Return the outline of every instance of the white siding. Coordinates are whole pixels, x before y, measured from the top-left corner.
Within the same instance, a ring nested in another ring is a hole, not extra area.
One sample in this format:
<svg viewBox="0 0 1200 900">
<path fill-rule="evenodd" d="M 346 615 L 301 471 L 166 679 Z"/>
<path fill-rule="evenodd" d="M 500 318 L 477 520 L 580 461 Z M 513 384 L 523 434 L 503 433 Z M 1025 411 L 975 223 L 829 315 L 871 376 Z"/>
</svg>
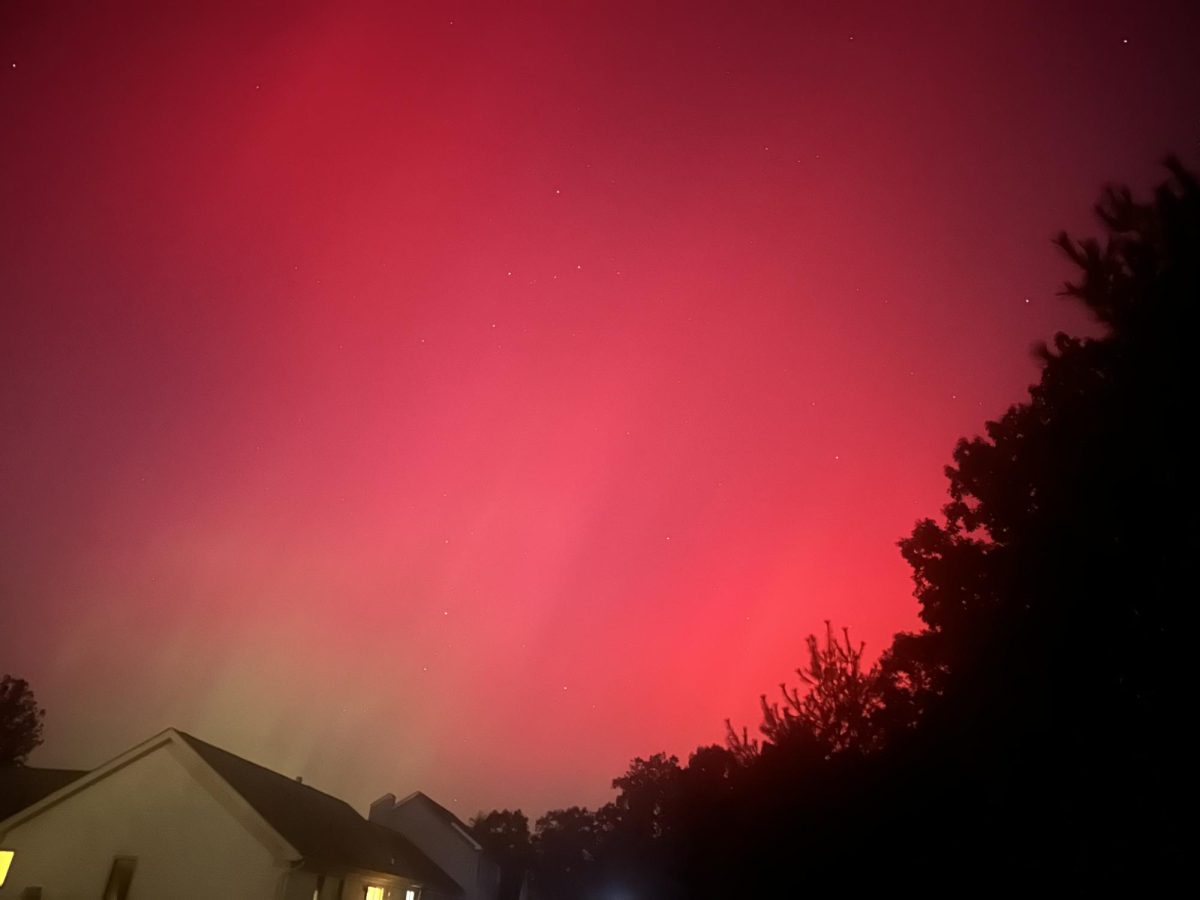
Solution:
<svg viewBox="0 0 1200 900">
<path fill-rule="evenodd" d="M 369 818 L 399 832 L 415 845 L 463 888 L 464 900 L 495 900 L 499 885 L 499 870 L 470 840 L 429 806 L 423 798 L 418 796 L 405 803 L 394 805 L 386 801 L 372 805 Z"/>
<path fill-rule="evenodd" d="M 275 900 L 281 895 L 285 867 L 276 864 L 270 852 L 182 766 L 169 745 L 162 745 L 0 836 L 0 845 L 17 852 L 6 885 L 0 889 L 0 899 L 19 898 L 25 885 L 42 885 L 44 900 L 97 900 L 102 896 L 115 855 L 138 858 L 128 900 Z"/>
</svg>

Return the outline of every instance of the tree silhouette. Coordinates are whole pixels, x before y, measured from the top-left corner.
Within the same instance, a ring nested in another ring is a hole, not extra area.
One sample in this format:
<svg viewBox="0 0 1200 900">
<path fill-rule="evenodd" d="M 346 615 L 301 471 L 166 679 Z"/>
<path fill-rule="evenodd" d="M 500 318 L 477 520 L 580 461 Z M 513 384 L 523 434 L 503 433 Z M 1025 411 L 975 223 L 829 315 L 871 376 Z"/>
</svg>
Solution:
<svg viewBox="0 0 1200 900">
<path fill-rule="evenodd" d="M 0 681 L 0 765 L 22 765 L 28 756 L 42 741 L 44 710 L 38 707 L 34 694 L 26 681 L 6 674 Z"/>
<path fill-rule="evenodd" d="M 810 634 L 800 687 L 781 686 L 782 702 L 762 701 L 761 740 L 726 721 L 727 746 L 698 749 L 684 768 L 664 753 L 638 760 L 614 783 L 619 797 L 595 815 L 580 809 L 557 811 L 539 820 L 534 845 L 544 899 L 636 896 L 706 898 L 738 893 L 771 896 L 811 889 L 895 889 L 899 879 L 919 879 L 920 888 L 989 894 L 1007 880 L 1022 890 L 1070 877 L 1076 885 L 1189 873 L 1190 849 L 1177 822 L 1189 821 L 1192 776 L 1187 587 L 1200 539 L 1196 516 L 1200 475 L 1186 431 L 1198 385 L 1189 353 L 1200 307 L 1200 186 L 1177 161 L 1168 160 L 1171 178 L 1145 203 L 1123 188 L 1108 188 L 1097 207 L 1106 239 L 1056 242 L 1080 274 L 1063 292 L 1094 315 L 1100 332 L 1091 338 L 1059 335 L 1036 351 L 1042 364 L 1038 384 L 979 436 L 958 442 L 948 467 L 949 497 L 940 520 L 921 520 L 899 546 L 912 571 L 923 630 L 898 635 L 875 667 L 864 668 L 864 649 L 827 624 L 824 644 Z"/>
<path fill-rule="evenodd" d="M 867 753 L 879 748 L 882 742 L 880 718 L 883 703 L 881 675 L 879 666 L 863 667 L 864 644 L 854 645 L 845 627 L 839 636 L 827 620 L 824 645 L 812 633 L 806 639 L 808 664 L 795 670 L 803 687 L 789 687 L 785 682 L 779 685 L 783 703 L 769 701 L 766 694 L 760 696 L 762 719 L 759 729 L 766 743 L 751 737 L 744 726 L 740 732 L 726 719 L 726 745 L 734 760 L 742 766 L 753 765 L 764 750 L 787 749 L 794 752 L 803 747 L 809 753 L 827 758 L 845 752 Z"/>
<path fill-rule="evenodd" d="M 826 621 L 826 641 L 821 647 L 815 634 L 806 639 L 809 658 L 808 666 L 795 669 L 806 689 L 779 684 L 785 704 L 769 703 L 765 695 L 761 697 L 763 721 L 759 729 L 772 744 L 779 746 L 796 739 L 797 735 L 822 747 L 827 756 L 853 749 L 866 753 L 877 745 L 873 718 L 879 706 L 878 670 L 875 666 L 864 672 L 862 661 L 865 646 L 860 643 L 856 648 L 851 642 L 848 629 L 842 629 L 842 640 L 838 638 L 831 623 Z"/>
<path fill-rule="evenodd" d="M 533 842 L 534 858 L 533 886 L 536 896 L 542 900 L 552 900 L 586 896 L 597 879 L 597 853 L 600 837 L 600 827 L 595 814 L 586 808 L 576 806 L 548 812 L 537 820 Z"/>
<path fill-rule="evenodd" d="M 522 886 L 533 861 L 532 837 L 527 816 L 519 810 L 506 809 L 477 814 L 469 824 L 476 839 L 499 865 L 501 873 L 499 900 L 514 900 L 520 896 Z"/>
<path fill-rule="evenodd" d="M 659 753 L 645 759 L 635 757 L 625 774 L 613 780 L 612 785 L 619 793 L 613 803 L 601 811 L 614 825 L 641 840 L 651 841 L 665 838 L 671 832 L 671 815 L 677 803 L 682 777 L 677 757 Z"/>
<path fill-rule="evenodd" d="M 1197 472 L 1184 430 L 1197 385 L 1186 342 L 1194 340 L 1200 287 L 1200 196 L 1195 179 L 1175 160 L 1167 161 L 1173 177 L 1147 202 L 1137 202 L 1125 188 L 1108 188 L 1096 210 L 1107 231 L 1106 241 L 1056 239 L 1081 276 L 1063 291 L 1090 310 L 1104 332 L 1093 339 L 1056 335 L 1052 346 L 1038 348 L 1043 371 L 1029 398 L 986 426 L 986 435 L 959 441 L 947 473 L 950 497 L 941 523 L 924 519 L 899 546 L 912 571 L 925 631 L 899 637 L 883 663 L 888 716 L 894 728 L 924 716 L 944 766 L 941 789 L 967 802 L 989 822 L 988 839 L 1033 866 L 1118 867 L 1174 858 L 1179 839 L 1164 814 L 1183 779 L 1186 630 L 1179 586 L 1187 583 L 1197 546 Z"/>
</svg>

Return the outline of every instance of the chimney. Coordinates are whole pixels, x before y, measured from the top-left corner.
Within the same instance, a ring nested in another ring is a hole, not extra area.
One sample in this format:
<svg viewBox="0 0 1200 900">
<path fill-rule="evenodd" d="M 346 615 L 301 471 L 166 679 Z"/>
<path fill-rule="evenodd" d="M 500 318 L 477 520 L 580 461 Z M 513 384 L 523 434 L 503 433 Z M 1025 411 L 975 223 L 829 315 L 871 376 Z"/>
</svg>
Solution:
<svg viewBox="0 0 1200 900">
<path fill-rule="evenodd" d="M 390 793 L 386 793 L 371 803 L 369 808 L 368 821 L 381 822 L 381 817 L 386 815 L 396 805 L 396 798 L 394 794 Z"/>
</svg>

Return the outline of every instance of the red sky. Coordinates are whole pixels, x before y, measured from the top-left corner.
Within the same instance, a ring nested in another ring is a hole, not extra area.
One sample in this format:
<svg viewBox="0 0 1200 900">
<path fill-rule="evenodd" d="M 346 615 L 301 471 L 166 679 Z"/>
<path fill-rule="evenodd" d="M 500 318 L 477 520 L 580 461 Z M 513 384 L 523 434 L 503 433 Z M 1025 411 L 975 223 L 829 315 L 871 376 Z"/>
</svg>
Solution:
<svg viewBox="0 0 1200 900">
<path fill-rule="evenodd" d="M 1198 20 L 1185 4 L 649 4 L 192 4 L 70 4 L 12 0 L 0 11 L 0 669 L 29 679 L 48 714 L 38 765 L 93 766 L 170 724 L 347 798 L 361 809 L 377 794 L 423 789 L 458 811 L 602 802 L 632 756 L 720 741 L 725 717 L 754 726 L 758 699 L 800 664 L 804 636 L 832 617 L 878 651 L 917 618 L 896 540 L 941 506 L 952 443 L 1016 400 L 1036 375 L 1030 345 L 1082 320 L 1054 291 L 1069 272 L 1048 241 L 1057 230 L 1094 231 L 1087 210 L 1108 178 L 1149 188 L 1170 149 L 1195 163 L 1200 127 Z"/>
</svg>

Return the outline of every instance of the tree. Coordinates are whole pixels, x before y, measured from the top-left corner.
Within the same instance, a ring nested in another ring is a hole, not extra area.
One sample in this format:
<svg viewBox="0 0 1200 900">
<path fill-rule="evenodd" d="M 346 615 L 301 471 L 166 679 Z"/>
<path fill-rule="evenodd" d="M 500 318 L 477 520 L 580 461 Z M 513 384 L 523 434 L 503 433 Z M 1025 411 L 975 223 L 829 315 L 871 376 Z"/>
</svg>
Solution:
<svg viewBox="0 0 1200 900">
<path fill-rule="evenodd" d="M 849 751 L 865 753 L 878 748 L 881 740 L 875 720 L 882 704 L 879 668 L 875 665 L 864 671 L 863 662 L 865 644 L 853 645 L 847 629 L 843 628 L 840 639 L 827 620 L 824 646 L 811 634 L 807 637 L 808 665 L 795 670 L 804 688 L 779 684 L 784 703 L 769 702 L 765 694 L 760 697 L 763 718 L 759 729 L 770 746 L 776 748 L 814 748 L 825 757 Z M 739 734 L 727 719 L 726 723 L 727 743 L 732 755 L 743 764 L 751 764 L 762 750 L 758 741 L 749 737 L 746 728 Z"/>
<path fill-rule="evenodd" d="M 469 823 L 474 836 L 487 851 L 497 856 L 524 853 L 530 845 L 531 835 L 527 816 L 519 810 L 504 809 L 478 814 Z"/>
<path fill-rule="evenodd" d="M 850 751 L 868 752 L 878 744 L 871 720 L 879 705 L 878 671 L 875 666 L 864 672 L 862 662 L 865 645 L 861 643 L 856 647 L 851 642 L 848 629 L 843 628 L 841 641 L 827 620 L 825 646 L 820 646 L 816 635 L 809 635 L 806 641 L 809 658 L 808 666 L 796 669 L 797 674 L 807 689 L 802 694 L 800 689 L 779 684 L 785 704 L 768 703 L 764 694 L 761 700 L 764 719 L 760 729 L 766 738 L 778 747 L 793 739 L 798 732 L 822 748 L 827 755 Z"/>
<path fill-rule="evenodd" d="M 613 780 L 612 785 L 619 793 L 614 802 L 605 808 L 606 817 L 612 821 L 613 826 L 642 841 L 653 841 L 665 838 L 671 830 L 671 814 L 676 806 L 683 773 L 679 766 L 677 757 L 658 752 L 647 759 L 635 758 L 624 775 Z"/>
<path fill-rule="evenodd" d="M 527 816 L 519 810 L 504 809 L 478 814 L 470 823 L 472 834 L 499 865 L 501 873 L 499 897 L 503 900 L 520 897 L 522 886 L 533 860 L 532 839 Z"/>
<path fill-rule="evenodd" d="M 595 814 L 586 808 L 576 806 L 548 812 L 536 821 L 533 843 L 535 859 L 533 878 L 534 893 L 541 900 L 565 900 L 569 898 L 586 896 L 596 879 L 596 864 L 601 836 L 601 830 Z"/>
<path fill-rule="evenodd" d="M 1088 883 L 1123 875 L 1147 879 L 1189 871 L 1191 848 L 1177 823 L 1190 820 L 1191 747 L 1190 626 L 1185 592 L 1199 545 L 1200 472 L 1185 432 L 1199 384 L 1189 353 L 1200 308 L 1200 186 L 1177 162 L 1168 161 L 1171 177 L 1148 202 L 1137 202 L 1125 188 L 1109 188 L 1096 209 L 1108 233 L 1104 241 L 1056 241 L 1081 274 L 1064 292 L 1095 314 L 1100 334 L 1084 338 L 1059 335 L 1038 353 L 1043 368 L 1027 399 L 955 447 L 942 518 L 921 520 L 899 546 L 911 569 L 924 629 L 897 636 L 876 667 L 863 667 L 864 648 L 827 626 L 824 643 L 809 635 L 800 687 L 781 685 L 782 703 L 762 699 L 761 740 L 726 723 L 728 749 L 702 748 L 684 766 L 662 754 L 638 760 L 614 784 L 621 794 L 596 816 L 584 810 L 559 811 L 539 820 L 536 839 L 547 897 L 725 897 L 734 883 L 740 893 L 771 896 L 807 889 L 895 889 L 897 877 L 910 878 L 922 889 L 990 894 L 1006 879 L 1023 889 L 1068 875 Z"/>
<path fill-rule="evenodd" d="M 614 800 L 600 809 L 596 818 L 602 827 L 603 840 L 599 848 L 604 890 L 611 893 L 626 894 L 636 887 L 637 892 L 666 900 L 678 895 L 675 873 L 678 868 L 678 855 L 684 827 L 680 814 L 685 774 L 676 756 L 658 753 L 646 758 L 634 758 L 624 775 L 613 780 L 612 785 L 619 792 Z"/>
<path fill-rule="evenodd" d="M 34 694 L 26 681 L 6 674 L 0 681 L 0 765 L 22 765 L 28 756 L 42 741 L 44 710 L 38 707 Z"/>
<path fill-rule="evenodd" d="M 950 499 L 940 521 L 922 520 L 899 546 L 912 571 L 925 631 L 899 637 L 883 661 L 887 714 L 894 727 L 923 717 L 927 734 L 937 737 L 943 792 L 964 802 L 951 818 L 988 820 L 993 852 L 1060 865 L 1064 855 L 1088 866 L 1170 857 L 1179 842 L 1162 813 L 1183 784 L 1189 646 L 1180 585 L 1188 584 L 1200 536 L 1195 517 L 1198 471 L 1184 430 L 1197 389 L 1197 369 L 1188 356 L 1200 306 L 1200 189 L 1178 161 L 1168 160 L 1171 177 L 1148 202 L 1137 202 L 1126 188 L 1108 188 L 1096 208 L 1107 238 L 1077 242 L 1061 234 L 1056 242 L 1080 274 L 1063 292 L 1093 314 L 1102 333 L 1095 337 L 1056 336 L 1051 346 L 1038 348 L 1043 370 L 1028 399 L 987 424 L 984 435 L 959 441 L 947 472 Z"/>
<path fill-rule="evenodd" d="M 819 649 L 810 637 L 810 667 L 800 673 L 809 693 L 783 688 L 784 704 L 763 702 L 763 745 L 727 725 L 730 748 L 745 770 L 738 828 L 747 837 L 738 872 L 768 872 L 773 855 L 803 847 L 835 870 L 867 860 L 881 874 L 935 856 L 940 875 L 970 886 L 1003 872 L 1006 877 L 1158 875 L 1183 868 L 1189 851 L 1175 823 L 1189 814 L 1190 759 L 1189 620 L 1184 599 L 1200 538 L 1196 517 L 1199 474 L 1185 430 L 1197 390 L 1197 368 L 1188 358 L 1200 308 L 1200 190 L 1194 177 L 1171 159 L 1169 180 L 1145 203 L 1123 188 L 1108 188 L 1096 208 L 1107 236 L 1078 242 L 1060 235 L 1056 243 L 1080 274 L 1063 292 L 1094 314 L 1098 333 L 1089 337 L 1058 336 L 1037 350 L 1042 370 L 1027 399 L 957 446 L 946 472 L 950 496 L 940 520 L 922 519 L 899 545 L 911 569 L 924 629 L 895 637 L 872 680 L 863 746 L 870 754 L 818 753 L 838 703 L 806 710 L 825 674 L 853 666 L 849 643 L 825 639 L 832 669 L 811 663 Z"/>
</svg>

